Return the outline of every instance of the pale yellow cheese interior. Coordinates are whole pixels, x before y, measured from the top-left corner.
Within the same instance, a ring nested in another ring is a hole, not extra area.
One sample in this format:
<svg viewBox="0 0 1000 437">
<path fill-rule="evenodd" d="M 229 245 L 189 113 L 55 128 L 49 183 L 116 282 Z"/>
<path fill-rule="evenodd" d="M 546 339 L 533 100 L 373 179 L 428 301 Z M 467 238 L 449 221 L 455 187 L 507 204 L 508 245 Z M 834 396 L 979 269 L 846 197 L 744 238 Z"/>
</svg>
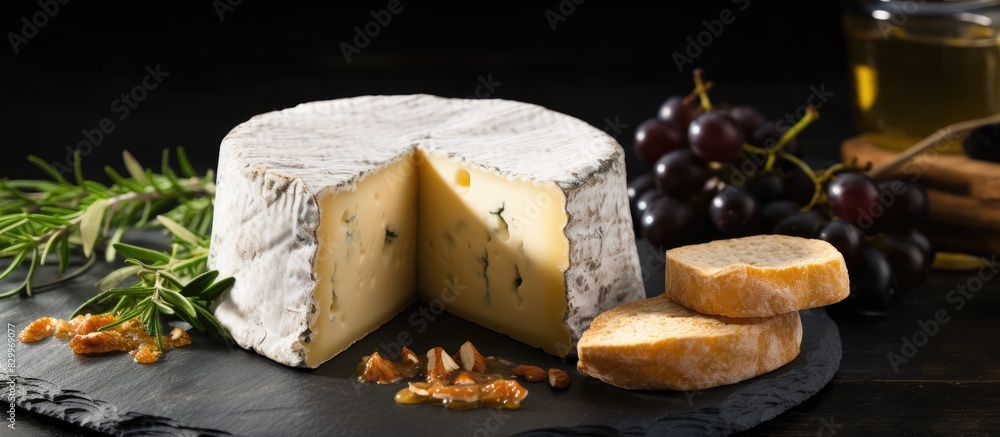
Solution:
<svg viewBox="0 0 1000 437">
<path fill-rule="evenodd" d="M 347 190 L 320 196 L 321 222 L 317 234 L 320 246 L 316 261 L 317 282 L 314 295 L 319 307 L 306 344 L 306 365 L 313 368 L 342 351 L 395 316 L 417 297 L 437 307 L 556 355 L 566 355 L 571 337 L 563 322 L 567 306 L 564 275 L 569 266 L 569 244 L 564 232 L 567 221 L 564 192 L 552 183 L 539 185 L 523 180 L 513 180 L 452 161 L 446 157 L 417 149 L 414 154 L 358 181 L 355 192 Z"/>
</svg>

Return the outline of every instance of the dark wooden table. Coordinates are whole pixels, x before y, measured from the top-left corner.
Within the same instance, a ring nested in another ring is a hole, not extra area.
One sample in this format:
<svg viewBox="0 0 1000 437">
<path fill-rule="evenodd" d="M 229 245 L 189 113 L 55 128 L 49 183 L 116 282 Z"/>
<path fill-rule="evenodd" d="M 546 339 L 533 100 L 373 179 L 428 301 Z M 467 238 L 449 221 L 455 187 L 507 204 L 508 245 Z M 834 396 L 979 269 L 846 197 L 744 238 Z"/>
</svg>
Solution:
<svg viewBox="0 0 1000 437">
<path fill-rule="evenodd" d="M 837 317 L 843 343 L 843 359 L 837 375 L 821 392 L 801 405 L 760 426 L 740 434 L 750 436 L 794 435 L 811 436 L 855 435 L 941 435 L 996 436 L 1000 431 L 1000 324 L 995 310 L 1000 309 L 1000 276 L 987 270 L 966 272 L 934 272 L 925 284 L 918 288 L 897 296 L 891 310 L 883 317 Z M 963 297 L 959 287 L 963 287 L 972 298 Z"/>
</svg>

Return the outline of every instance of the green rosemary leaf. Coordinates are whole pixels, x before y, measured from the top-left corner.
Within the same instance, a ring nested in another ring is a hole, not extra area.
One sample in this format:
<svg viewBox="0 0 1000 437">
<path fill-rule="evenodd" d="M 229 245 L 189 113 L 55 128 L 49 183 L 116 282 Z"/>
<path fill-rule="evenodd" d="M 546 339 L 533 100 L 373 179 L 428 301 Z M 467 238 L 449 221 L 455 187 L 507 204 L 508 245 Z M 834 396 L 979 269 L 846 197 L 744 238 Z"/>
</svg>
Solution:
<svg viewBox="0 0 1000 437">
<path fill-rule="evenodd" d="M 118 303 L 115 306 L 109 313 L 114 314 L 119 314 L 134 306 L 136 301 L 134 297 L 127 296 L 119 299 Z"/>
<path fill-rule="evenodd" d="M 28 250 L 19 251 L 6 270 L 0 273 L 0 279 L 4 278 L 11 273 L 22 264 L 28 254 Z"/>
<path fill-rule="evenodd" d="M 83 181 L 83 186 L 88 192 L 97 197 L 104 199 L 108 199 L 112 197 L 109 187 L 106 186 L 98 182 L 90 180 Z"/>
<path fill-rule="evenodd" d="M 50 176 L 53 180 L 61 184 L 68 184 L 68 181 L 62 176 L 63 175 L 47 162 L 41 158 L 33 155 L 29 155 L 28 160 Z"/>
<path fill-rule="evenodd" d="M 0 230 L 0 235 L 3 235 L 20 227 L 28 223 L 28 218 L 22 218 L 14 223 L 7 226 Z"/>
<path fill-rule="evenodd" d="M 1 189 L 17 198 L 30 204 L 34 203 L 34 201 L 24 193 L 17 189 L 11 186 L 6 182 L 0 179 L 0 189 Z"/>
<path fill-rule="evenodd" d="M 173 273 L 167 270 L 162 270 L 158 272 L 160 276 L 165 279 L 173 285 L 179 289 L 181 289 L 185 285 L 183 280 L 182 280 L 177 276 Z"/>
<path fill-rule="evenodd" d="M 219 274 L 220 273 L 214 270 L 212 271 L 208 271 L 201 274 L 191 280 L 181 289 L 180 294 L 184 296 L 195 296 L 200 294 L 214 283 Z"/>
<path fill-rule="evenodd" d="M 29 270 L 24 280 L 24 288 L 26 295 L 30 297 L 33 295 L 33 286 L 36 270 L 38 266 L 39 262 L 38 252 L 37 247 L 33 247 L 31 253 L 31 258 L 29 266 Z"/>
<path fill-rule="evenodd" d="M 163 350 L 160 321 L 159 316 L 158 306 L 152 304 L 145 316 L 144 324 L 146 325 L 147 333 L 156 338 L 159 350 Z"/>
<path fill-rule="evenodd" d="M 145 187 L 151 183 L 146 178 L 146 173 L 144 168 L 134 157 L 129 151 L 123 151 L 122 154 L 123 160 L 127 171 L 134 180 L 139 184 Z"/>
<path fill-rule="evenodd" d="M 176 175 L 170 166 L 169 157 L 169 149 L 164 148 L 162 154 L 161 172 L 170 183 L 171 190 L 177 192 L 182 192 L 183 188 L 181 182 L 177 179 Z"/>
<path fill-rule="evenodd" d="M 204 264 L 207 260 L 207 255 L 199 255 L 179 262 L 175 264 L 174 269 L 178 271 L 184 271 L 190 269 L 196 269 L 199 265 Z"/>
<path fill-rule="evenodd" d="M 191 164 L 189 160 L 183 147 L 178 147 L 176 151 L 177 155 L 178 162 L 180 166 L 182 174 L 186 177 L 191 178 L 196 177 L 196 173 Z"/>
<path fill-rule="evenodd" d="M 214 328 L 213 333 L 220 339 L 227 344 L 232 344 L 233 340 L 229 333 L 207 309 L 197 304 L 195 308 L 201 318 L 202 318 L 210 325 Z"/>
<path fill-rule="evenodd" d="M 82 169 L 82 158 L 79 150 L 74 152 L 73 159 L 73 165 L 74 175 L 78 186 L 83 187 L 85 182 Z"/>
<path fill-rule="evenodd" d="M 161 301 L 162 297 L 162 290 L 158 290 L 161 292 L 159 293 L 160 299 L 156 298 L 153 299 L 153 303 L 158 307 L 158 311 L 164 314 L 172 315 L 176 313 L 173 308 L 165 303 Z"/>
<path fill-rule="evenodd" d="M 141 193 L 145 191 L 145 187 L 131 179 L 123 178 L 112 166 L 105 166 L 105 172 L 114 183 L 135 192 Z"/>
<path fill-rule="evenodd" d="M 56 216 L 64 218 L 78 213 L 80 211 L 56 206 L 43 205 L 38 209 L 42 212 L 47 213 L 53 216 Z"/>
<path fill-rule="evenodd" d="M 59 272 L 61 274 L 66 272 L 68 268 L 70 260 L 70 245 L 68 237 L 63 237 L 59 242 Z"/>
<path fill-rule="evenodd" d="M 153 250 L 119 242 L 114 244 L 115 249 L 124 256 L 142 261 L 157 263 L 168 263 L 171 259 L 169 255 L 163 252 Z"/>
<path fill-rule="evenodd" d="M 230 288 L 235 282 L 235 278 L 231 277 L 227 277 L 213 284 L 200 293 L 199 297 L 209 302 L 213 301 Z"/>
<path fill-rule="evenodd" d="M 56 246 L 56 241 L 61 238 L 61 233 L 55 232 L 46 242 L 43 248 L 41 259 L 41 264 L 44 265 L 46 260 L 48 257 L 52 248 Z"/>
<path fill-rule="evenodd" d="M 117 252 L 115 245 L 119 243 L 127 230 L 127 227 L 123 226 L 119 226 L 112 235 L 108 242 L 106 246 L 105 255 L 105 261 L 110 264 L 110 263 L 114 262 Z"/>
<path fill-rule="evenodd" d="M 57 217 L 39 214 L 29 214 L 25 216 L 29 221 L 49 226 L 50 227 L 59 227 L 64 226 L 69 223 L 67 220 Z"/>
<path fill-rule="evenodd" d="M 84 255 L 89 258 L 96 243 L 100 235 L 101 226 L 108 202 L 104 199 L 99 199 L 89 205 L 83 214 L 80 224 L 80 232 L 83 243 L 83 247 Z"/>
<path fill-rule="evenodd" d="M 22 242 L 23 243 L 14 244 L 3 249 L 0 249 L 0 257 L 8 257 L 13 256 L 19 253 L 25 249 L 25 247 L 30 246 L 30 243 L 26 243 Z"/>
<path fill-rule="evenodd" d="M 197 319 L 197 313 L 194 307 L 186 298 L 176 291 L 168 289 L 160 289 L 159 292 L 160 297 L 169 304 L 172 309 L 176 310 L 176 314 L 184 316 L 193 319 Z"/>
<path fill-rule="evenodd" d="M 134 297 L 143 296 L 147 296 L 158 290 L 156 287 L 147 287 L 131 286 L 133 287 L 119 288 L 112 288 L 107 290 L 106 294 L 113 297 L 124 297 L 129 296 Z"/>
<path fill-rule="evenodd" d="M 141 214 L 138 220 L 136 221 L 134 226 L 137 228 L 141 228 L 146 226 L 149 217 L 151 213 L 152 207 L 152 202 L 149 200 L 145 200 L 143 203 L 143 209 Z"/>
<path fill-rule="evenodd" d="M 143 300 L 131 310 L 119 315 L 117 320 L 110 324 L 101 327 L 97 331 L 105 331 L 111 329 L 124 323 L 149 311 L 149 307 L 153 303 L 141 303 L 143 302 L 147 302 L 147 300 Z"/>
<path fill-rule="evenodd" d="M 129 266 L 123 267 L 113 271 L 100 280 L 95 285 L 95 287 L 102 291 L 106 291 L 122 283 L 127 279 L 136 275 L 143 267 L 131 265 Z"/>
<path fill-rule="evenodd" d="M 199 237 L 191 231 L 173 220 L 164 215 L 160 215 L 156 217 L 160 223 L 178 239 L 192 245 L 199 245 Z"/>
<path fill-rule="evenodd" d="M 200 224 L 198 225 L 197 230 L 200 234 L 204 235 L 208 234 L 211 228 L 213 222 L 214 212 L 214 208 L 205 208 L 206 213 L 204 215 Z"/>
</svg>

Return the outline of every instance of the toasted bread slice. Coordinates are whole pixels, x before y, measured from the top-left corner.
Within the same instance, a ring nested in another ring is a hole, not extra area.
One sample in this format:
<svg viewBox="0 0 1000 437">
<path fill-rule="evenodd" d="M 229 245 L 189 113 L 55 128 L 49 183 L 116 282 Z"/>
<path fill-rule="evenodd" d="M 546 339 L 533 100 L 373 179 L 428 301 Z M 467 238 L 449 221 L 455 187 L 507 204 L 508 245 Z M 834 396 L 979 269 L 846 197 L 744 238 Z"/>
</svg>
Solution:
<svg viewBox="0 0 1000 437">
<path fill-rule="evenodd" d="M 825 241 L 780 235 L 759 235 L 749 237 L 713 241 L 708 243 L 681 247 L 666 251 L 666 271 L 665 295 L 674 301 L 702 313 L 738 317 L 764 317 L 837 303 L 849 295 L 848 273 L 843 257 L 835 247 Z"/>
<path fill-rule="evenodd" d="M 797 311 L 766 318 L 733 318 L 700 314 L 661 296 L 618 306 L 597 316 L 578 344 L 578 370 L 615 386 L 627 389 L 654 389 L 687 390 L 704 389 L 739 382 L 778 368 L 794 359 L 799 353 L 802 334 L 801 320 Z"/>
</svg>

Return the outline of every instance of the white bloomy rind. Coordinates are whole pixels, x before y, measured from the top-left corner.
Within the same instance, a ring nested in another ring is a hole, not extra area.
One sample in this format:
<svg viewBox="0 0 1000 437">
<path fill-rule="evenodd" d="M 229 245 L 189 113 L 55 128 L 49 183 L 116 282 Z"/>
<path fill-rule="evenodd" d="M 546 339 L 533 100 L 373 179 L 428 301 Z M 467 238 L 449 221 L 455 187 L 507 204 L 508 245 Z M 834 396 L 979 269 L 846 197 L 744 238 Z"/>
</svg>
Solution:
<svg viewBox="0 0 1000 437">
<path fill-rule="evenodd" d="M 426 95 L 372 96 L 308 103 L 284 110 L 258 115 L 233 129 L 222 142 L 218 170 L 216 205 L 209 266 L 237 279 L 234 287 L 220 298 L 214 312 L 239 345 L 290 366 L 304 366 L 306 344 L 319 311 L 313 293 L 318 281 L 314 264 L 321 244 L 316 235 L 320 220 L 319 194 L 356 190 L 358 181 L 419 150 L 445 155 L 454 161 L 513 180 L 519 179 L 560 188 L 565 195 L 568 220 L 564 230 L 569 244 L 569 267 L 564 274 L 567 305 L 564 322 L 572 341 L 564 353 L 575 351 L 575 344 L 596 314 L 619 304 L 645 298 L 633 236 L 626 190 L 624 152 L 613 138 L 580 120 L 535 105 L 495 99 L 487 100 L 449 99 Z"/>
</svg>

